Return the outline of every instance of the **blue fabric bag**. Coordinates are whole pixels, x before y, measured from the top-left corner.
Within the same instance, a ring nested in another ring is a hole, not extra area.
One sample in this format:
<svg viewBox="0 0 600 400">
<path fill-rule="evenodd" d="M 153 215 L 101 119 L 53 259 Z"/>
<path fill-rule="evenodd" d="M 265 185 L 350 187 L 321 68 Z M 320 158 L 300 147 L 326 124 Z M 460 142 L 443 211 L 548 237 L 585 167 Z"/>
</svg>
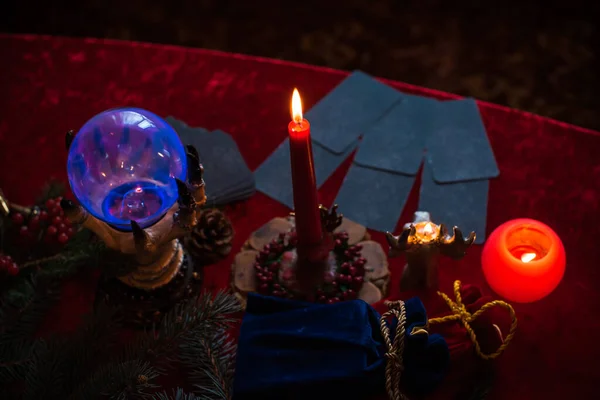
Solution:
<svg viewBox="0 0 600 400">
<path fill-rule="evenodd" d="M 243 319 L 239 337 L 233 400 L 256 399 L 335 399 L 344 397 L 354 399 L 368 398 L 385 393 L 385 377 L 386 349 L 380 329 L 380 314 L 361 299 L 333 304 L 312 304 L 249 293 L 246 312 Z M 403 358 L 402 387 L 407 393 L 424 394 L 435 388 L 444 377 L 449 363 L 449 352 L 445 340 L 438 334 L 411 334 L 414 328 L 426 327 L 427 318 L 423 303 L 416 297 L 405 302 L 406 316 L 406 332 Z M 394 322 L 391 327 L 391 333 L 395 330 Z"/>
</svg>

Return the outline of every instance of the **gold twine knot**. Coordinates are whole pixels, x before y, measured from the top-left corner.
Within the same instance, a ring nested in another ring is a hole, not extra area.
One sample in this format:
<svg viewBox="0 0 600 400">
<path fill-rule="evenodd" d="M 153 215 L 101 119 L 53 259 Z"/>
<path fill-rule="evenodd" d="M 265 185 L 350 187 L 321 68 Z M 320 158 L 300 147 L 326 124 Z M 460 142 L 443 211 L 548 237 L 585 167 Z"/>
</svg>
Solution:
<svg viewBox="0 0 600 400">
<path fill-rule="evenodd" d="M 403 368 L 401 360 L 401 357 L 398 355 L 400 354 L 394 353 L 389 352 L 385 354 L 385 356 L 390 362 L 394 363 L 397 368 Z"/>
<path fill-rule="evenodd" d="M 406 315 L 405 305 L 403 301 L 397 301 L 389 302 L 384 303 L 388 306 L 388 311 L 383 314 L 380 319 L 380 327 L 387 351 L 385 355 L 388 361 L 386 364 L 386 389 L 388 396 L 391 400 L 408 400 L 400 391 L 400 380 L 403 369 L 403 357 Z M 394 317 L 397 322 L 393 342 L 390 336 L 390 328 L 387 321 L 389 317 Z"/>
<path fill-rule="evenodd" d="M 466 330 L 471 340 L 475 347 L 476 354 L 484 360 L 489 360 L 498 357 L 506 348 L 515 335 L 517 324 L 517 319 L 515 311 L 511 305 L 501 300 L 495 300 L 487 303 L 474 313 L 468 312 L 465 305 L 462 302 L 462 297 L 460 291 L 462 283 L 458 280 L 454 282 L 454 294 L 456 301 L 451 300 L 446 294 L 438 291 L 438 295 L 444 300 L 451 310 L 452 314 L 443 317 L 433 318 L 429 320 L 429 324 L 441 323 L 455 321 L 460 321 Z M 502 307 L 508 311 L 511 317 L 511 326 L 508 335 L 503 339 L 503 343 L 494 353 L 488 354 L 483 353 L 474 331 L 470 324 L 474 321 L 487 310 L 494 307 Z"/>
<path fill-rule="evenodd" d="M 487 360 L 496 358 L 504 351 L 514 336 L 517 326 L 517 319 L 515 311 L 510 304 L 500 300 L 495 300 L 487 303 L 474 313 L 469 313 L 462 301 L 461 290 L 461 282 L 457 280 L 454 284 L 454 294 L 456 301 L 451 300 L 447 295 L 441 292 L 436 292 L 446 303 L 453 313 L 447 316 L 430 319 L 426 327 L 417 327 L 409 334 L 428 334 L 428 328 L 430 324 L 436 324 L 454 321 L 460 321 L 465 328 L 475 348 L 477 355 L 483 359 Z M 400 380 L 403 369 L 403 356 L 406 318 L 406 309 L 403 301 L 385 301 L 389 310 L 380 317 L 380 327 L 387 351 L 384 355 L 388 361 L 386 365 L 386 390 L 390 400 L 409 400 L 400 390 Z M 497 306 L 506 309 L 510 314 L 512 321 L 509 333 L 497 351 L 491 354 L 486 354 L 482 352 L 474 331 L 470 324 L 487 310 Z M 390 336 L 390 328 L 387 321 L 389 317 L 394 317 L 397 323 L 393 342 Z"/>
</svg>

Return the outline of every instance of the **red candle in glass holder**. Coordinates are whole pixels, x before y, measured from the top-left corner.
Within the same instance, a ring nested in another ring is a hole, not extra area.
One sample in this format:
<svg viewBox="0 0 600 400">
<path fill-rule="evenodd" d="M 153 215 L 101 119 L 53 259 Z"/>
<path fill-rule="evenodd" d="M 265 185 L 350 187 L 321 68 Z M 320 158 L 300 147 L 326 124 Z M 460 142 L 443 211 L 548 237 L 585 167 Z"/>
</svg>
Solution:
<svg viewBox="0 0 600 400">
<path fill-rule="evenodd" d="M 482 252 L 482 268 L 486 279 L 491 288 L 499 295 L 513 302 L 526 303 L 539 300 L 551 293 L 559 284 L 564 274 L 566 262 L 566 257 L 564 247 L 558 235 L 548 226 L 538 221 L 530 219 L 516 219 L 507 222 L 498 227 L 489 237 Z"/>
<path fill-rule="evenodd" d="M 314 170 L 310 130 L 310 125 L 307 120 L 303 119 L 301 99 L 298 90 L 294 89 L 292 100 L 292 120 L 288 126 L 292 177 L 295 220 L 299 249 L 319 244 L 322 240 L 322 231 L 317 191 L 316 179 Z"/>
</svg>

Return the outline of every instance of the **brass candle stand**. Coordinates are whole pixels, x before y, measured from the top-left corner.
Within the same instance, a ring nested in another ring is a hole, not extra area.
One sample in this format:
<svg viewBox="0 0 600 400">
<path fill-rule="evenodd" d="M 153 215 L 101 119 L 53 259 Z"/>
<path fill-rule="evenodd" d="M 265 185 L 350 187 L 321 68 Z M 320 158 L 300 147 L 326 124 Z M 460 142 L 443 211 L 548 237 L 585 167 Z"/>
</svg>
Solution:
<svg viewBox="0 0 600 400">
<path fill-rule="evenodd" d="M 438 270 L 439 256 L 443 255 L 455 259 L 461 259 L 465 255 L 467 250 L 473 243 L 476 237 L 475 232 L 471 232 L 466 239 L 458 227 L 454 227 L 451 236 L 444 224 L 438 225 L 432 222 L 428 212 L 415 212 L 414 222 L 405 225 L 401 234 L 395 237 L 391 232 L 386 232 L 386 238 L 390 248 L 388 254 L 390 258 L 404 254 L 407 262 L 403 270 L 400 286 L 401 291 L 428 289 L 436 290 L 438 286 Z"/>
<path fill-rule="evenodd" d="M 365 227 L 339 215 L 335 205 L 330 209 L 320 206 L 323 230 L 329 237 L 330 247 L 326 248 L 326 256 L 323 264 L 315 267 L 320 279 L 313 279 L 314 285 L 308 290 L 298 284 L 298 264 L 295 234 L 295 218 L 293 213 L 286 218 L 275 218 L 251 234 L 243 248 L 236 256 L 233 263 L 231 285 L 234 291 L 243 303 L 248 292 L 256 292 L 267 295 L 323 303 L 330 303 L 358 298 L 373 304 L 386 296 L 390 277 L 386 254 L 378 243 L 371 240 Z"/>
</svg>

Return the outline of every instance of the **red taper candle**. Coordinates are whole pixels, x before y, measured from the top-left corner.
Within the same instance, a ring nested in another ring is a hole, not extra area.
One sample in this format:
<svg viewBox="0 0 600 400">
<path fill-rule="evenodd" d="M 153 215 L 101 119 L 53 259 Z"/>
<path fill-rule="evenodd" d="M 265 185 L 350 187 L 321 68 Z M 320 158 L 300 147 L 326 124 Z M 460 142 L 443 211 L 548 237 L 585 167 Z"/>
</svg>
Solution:
<svg viewBox="0 0 600 400">
<path fill-rule="evenodd" d="M 301 99 L 298 90 L 294 89 L 292 100 L 292 121 L 288 124 L 293 191 L 296 230 L 298 241 L 298 250 L 317 245 L 322 242 L 322 229 L 318 201 L 316 179 L 314 169 L 309 120 L 303 119 Z"/>
</svg>

